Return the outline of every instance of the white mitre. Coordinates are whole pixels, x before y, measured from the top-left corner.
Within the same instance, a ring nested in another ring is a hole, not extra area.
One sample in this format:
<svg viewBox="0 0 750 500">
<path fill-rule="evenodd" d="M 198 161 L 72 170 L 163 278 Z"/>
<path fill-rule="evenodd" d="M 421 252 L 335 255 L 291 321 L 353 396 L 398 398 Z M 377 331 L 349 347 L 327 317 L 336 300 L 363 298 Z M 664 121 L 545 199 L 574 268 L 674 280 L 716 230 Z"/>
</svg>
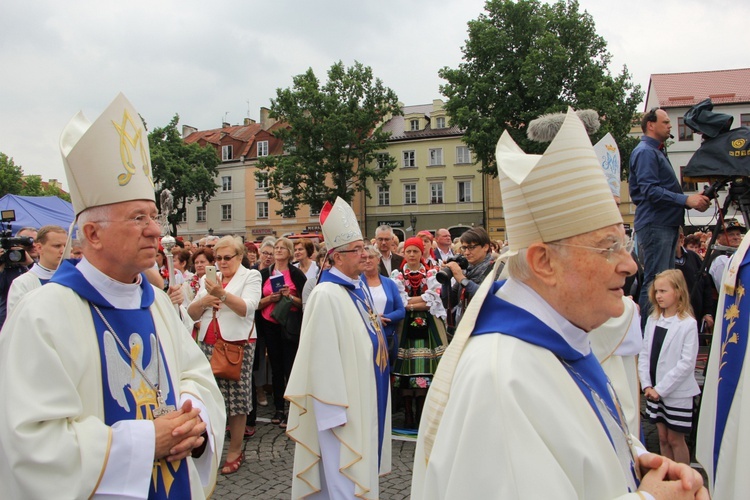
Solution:
<svg viewBox="0 0 750 500">
<path fill-rule="evenodd" d="M 84 210 L 91 207 L 141 199 L 155 201 L 155 197 L 147 132 L 138 113 L 121 92 L 100 116 L 92 123 L 80 112 L 67 124 L 61 135 L 60 146 L 71 198 L 76 217 Z"/>
<path fill-rule="evenodd" d="M 508 254 L 513 255 L 535 242 L 551 242 L 589 232 L 623 222 L 619 209 L 614 200 L 583 124 L 570 107 L 563 125 L 543 155 L 527 155 L 518 147 L 506 130 L 498 142 L 496 150 L 496 160 L 506 223 L 507 238 L 510 246 Z"/>
<path fill-rule="evenodd" d="M 341 198 L 337 197 L 336 202 L 332 205 L 327 201 L 321 210 L 320 217 L 321 229 L 327 246 L 329 251 L 355 241 L 364 240 L 355 214 L 351 207 Z"/>
</svg>

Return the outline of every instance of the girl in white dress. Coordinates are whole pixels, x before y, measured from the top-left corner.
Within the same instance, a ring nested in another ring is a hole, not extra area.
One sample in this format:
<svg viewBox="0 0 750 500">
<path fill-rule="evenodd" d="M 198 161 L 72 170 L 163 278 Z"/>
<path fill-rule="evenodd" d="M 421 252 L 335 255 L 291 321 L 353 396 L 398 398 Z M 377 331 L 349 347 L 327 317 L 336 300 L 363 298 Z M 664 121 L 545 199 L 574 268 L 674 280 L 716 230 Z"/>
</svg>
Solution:
<svg viewBox="0 0 750 500">
<path fill-rule="evenodd" d="M 658 274 L 650 287 L 649 294 L 653 309 L 652 315 L 648 318 L 644 334 L 643 347 L 639 356 L 639 374 L 644 394 L 647 400 L 647 411 L 650 421 L 656 424 L 659 436 L 661 454 L 675 461 L 690 464 L 690 454 L 684 437 L 692 430 L 693 397 L 700 392 L 694 374 L 698 348 L 698 333 L 684 277 L 681 271 L 673 269 Z"/>
</svg>

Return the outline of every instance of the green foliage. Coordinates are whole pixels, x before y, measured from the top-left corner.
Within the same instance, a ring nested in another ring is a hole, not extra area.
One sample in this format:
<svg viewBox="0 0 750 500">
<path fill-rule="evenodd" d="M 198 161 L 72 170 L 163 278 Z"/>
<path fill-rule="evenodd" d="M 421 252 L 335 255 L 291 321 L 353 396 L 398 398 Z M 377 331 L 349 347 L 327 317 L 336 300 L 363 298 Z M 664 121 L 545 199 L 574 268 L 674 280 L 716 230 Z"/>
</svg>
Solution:
<svg viewBox="0 0 750 500">
<path fill-rule="evenodd" d="M 19 166 L 15 165 L 13 158 L 8 157 L 5 153 L 0 152 L 0 197 L 9 194 L 20 194 L 23 187 L 23 169 Z"/>
<path fill-rule="evenodd" d="M 619 75 L 613 77 L 608 68 L 611 58 L 606 49 L 606 41 L 596 33 L 594 21 L 586 11 L 580 12 L 578 1 L 562 0 L 549 5 L 536 0 L 487 0 L 485 13 L 468 23 L 469 37 L 463 50 L 464 60 L 457 69 L 443 68 L 438 74 L 448 82 L 440 90 L 447 98 L 446 109 L 455 125 L 465 129 L 464 139 L 481 162 L 483 171 L 495 175 L 494 152 L 497 140 L 506 129 L 523 150 L 530 153 L 542 153 L 547 145 L 527 140 L 524 129 L 530 121 L 543 114 L 565 111 L 569 105 L 577 109 L 594 109 L 600 114 L 602 126 L 592 139 L 593 144 L 608 132 L 612 133 L 620 148 L 624 166 L 632 148 L 631 141 L 626 140 L 635 111 L 644 96 L 639 86 L 633 84 L 626 66 Z M 623 167 L 623 177 L 627 175 L 627 169 Z"/>
<path fill-rule="evenodd" d="M 220 161 L 215 149 L 209 145 L 202 147 L 196 143 L 186 144 L 177 129 L 180 115 L 176 114 L 166 127 L 155 128 L 149 135 L 149 141 L 154 183 L 159 188 L 156 194 L 157 205 L 159 201 L 159 195 L 163 189 L 169 189 L 174 197 L 174 209 L 168 219 L 172 228 L 171 234 L 176 234 L 178 225 L 190 202 L 197 201 L 205 204 L 212 198 L 218 187 L 214 180 L 217 174 Z"/>
<path fill-rule="evenodd" d="M 274 135 L 285 144 L 285 154 L 260 158 L 255 178 L 268 181 L 269 197 L 281 201 L 283 207 L 278 213 L 292 217 L 300 205 L 308 205 L 317 212 L 327 200 L 333 201 L 337 195 L 350 203 L 355 192 L 363 192 L 370 197 L 366 182 L 369 177 L 378 182 L 384 180 L 395 167 L 395 160 L 383 168 L 377 168 L 377 151 L 383 149 L 390 134 L 382 130 L 382 120 L 390 115 L 401 114 L 396 93 L 373 76 L 372 69 L 356 61 L 353 67 L 346 68 L 340 60 L 328 70 L 328 82 L 322 86 L 312 69 L 293 78 L 293 87 L 285 89 L 277 89 L 276 98 L 271 100 L 270 116 L 288 125 L 275 131 Z"/>
<path fill-rule="evenodd" d="M 22 167 L 15 165 L 14 160 L 0 151 L 0 197 L 8 194 L 12 194 L 24 196 L 56 196 L 69 202 L 71 201 L 69 194 L 65 193 L 59 188 L 51 184 L 43 184 L 40 175 L 31 175 L 25 176 Z"/>
</svg>

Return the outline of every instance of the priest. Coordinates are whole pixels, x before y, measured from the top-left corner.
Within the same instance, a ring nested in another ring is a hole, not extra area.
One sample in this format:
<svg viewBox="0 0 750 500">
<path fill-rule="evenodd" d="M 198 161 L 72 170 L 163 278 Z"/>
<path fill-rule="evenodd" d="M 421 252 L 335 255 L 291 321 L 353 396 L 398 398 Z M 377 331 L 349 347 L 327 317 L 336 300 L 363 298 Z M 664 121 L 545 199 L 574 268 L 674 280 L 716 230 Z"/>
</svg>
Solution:
<svg viewBox="0 0 750 500">
<path fill-rule="evenodd" d="M 166 294 L 150 285 L 142 273 L 153 266 L 162 229 L 156 209 L 147 134 L 140 116 L 121 93 L 93 124 L 80 113 L 63 129 L 61 149 L 83 251 L 83 259 L 64 261 L 48 284 L 33 291 L 17 306 L 0 333 L 0 364 L 5 374 L 0 381 L 0 483 L 7 498 L 60 498 L 195 499 L 207 497 L 214 488 L 225 428 L 224 404 L 207 360 L 188 333 Z"/>
<path fill-rule="evenodd" d="M 333 268 L 323 272 L 307 303 L 300 337 L 300 344 L 285 394 L 290 406 L 287 435 L 296 442 L 291 498 L 352 498 L 377 499 L 379 495 L 379 476 L 391 471 L 390 380 L 387 344 L 383 332 L 383 326 L 366 283 L 361 277 L 367 254 L 355 214 L 345 201 L 339 197 L 334 204 L 326 203 L 320 214 L 321 228 L 333 258 Z"/>
</svg>

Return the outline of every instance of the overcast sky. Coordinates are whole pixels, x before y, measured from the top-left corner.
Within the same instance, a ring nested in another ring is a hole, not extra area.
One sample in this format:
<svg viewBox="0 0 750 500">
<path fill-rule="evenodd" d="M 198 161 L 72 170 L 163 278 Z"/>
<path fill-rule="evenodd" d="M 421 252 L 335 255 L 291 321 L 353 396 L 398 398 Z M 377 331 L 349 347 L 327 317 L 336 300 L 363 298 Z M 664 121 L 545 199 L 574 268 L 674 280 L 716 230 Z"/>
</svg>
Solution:
<svg viewBox="0 0 750 500">
<path fill-rule="evenodd" d="M 258 120 L 260 106 L 268 107 L 276 89 L 290 87 L 293 77 L 311 67 L 323 82 L 328 68 L 340 59 L 348 66 L 356 60 L 366 65 L 408 105 L 424 104 L 440 97 L 438 69 L 459 66 L 468 22 L 484 11 L 484 0 L 381 0 L 373 3 L 354 0 L 291 1 L 219 0 L 211 2 L 188 0 L 131 0 L 126 2 L 69 0 L 4 1 L 0 6 L 0 151 L 11 157 L 29 173 L 65 181 L 58 145 L 60 131 L 79 109 L 92 121 L 121 90 L 152 127 L 165 125 L 178 112 L 182 123 L 202 129 L 218 128 L 224 120 L 236 125 L 246 117 Z M 580 6 L 591 14 L 613 57 L 612 74 L 617 74 L 626 63 L 636 83 L 646 89 L 651 73 L 684 72 L 750 67 L 747 37 L 750 2 L 722 0 L 629 0 L 580 0 Z"/>
</svg>

